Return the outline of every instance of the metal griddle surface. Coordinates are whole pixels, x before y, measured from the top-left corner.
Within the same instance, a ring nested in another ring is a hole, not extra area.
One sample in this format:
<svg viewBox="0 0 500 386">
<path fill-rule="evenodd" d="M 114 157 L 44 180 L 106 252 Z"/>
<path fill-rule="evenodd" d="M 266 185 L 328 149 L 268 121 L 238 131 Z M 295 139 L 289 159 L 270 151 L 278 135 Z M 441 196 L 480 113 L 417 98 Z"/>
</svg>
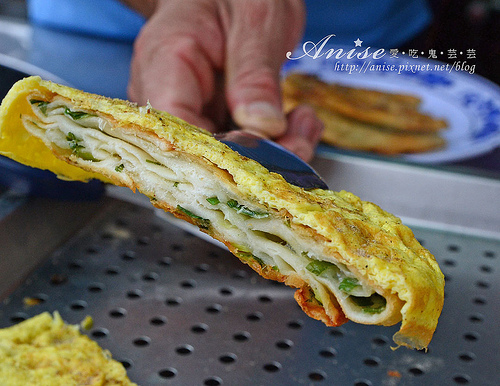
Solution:
<svg viewBox="0 0 500 386">
<path fill-rule="evenodd" d="M 116 200 L 78 234 L 53 253 L 0 307 L 0 327 L 6 327 L 44 311 L 58 311 L 68 323 L 78 323 L 88 314 L 94 318 L 94 327 L 86 333 L 125 365 L 131 379 L 141 385 L 294 385 L 298 384 L 351 385 L 499 385 L 500 325 L 498 321 L 500 306 L 500 245 L 499 241 L 415 228 L 418 239 L 434 253 L 447 278 L 445 305 L 436 333 L 427 353 L 403 348 L 393 351 L 391 336 L 399 327 L 366 326 L 348 323 L 338 328 L 329 328 L 305 315 L 293 299 L 293 289 L 262 279 L 228 252 L 189 234 L 155 216 L 153 210 Z M 28 307 L 22 301 L 27 297 L 39 299 L 39 305 Z"/>
</svg>

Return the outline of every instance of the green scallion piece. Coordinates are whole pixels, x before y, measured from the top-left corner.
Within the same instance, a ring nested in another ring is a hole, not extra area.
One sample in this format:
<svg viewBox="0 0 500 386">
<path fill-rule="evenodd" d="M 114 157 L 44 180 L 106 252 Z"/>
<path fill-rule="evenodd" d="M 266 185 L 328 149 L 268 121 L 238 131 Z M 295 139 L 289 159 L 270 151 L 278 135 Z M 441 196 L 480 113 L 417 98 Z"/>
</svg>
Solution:
<svg viewBox="0 0 500 386">
<path fill-rule="evenodd" d="M 65 139 L 69 142 L 69 147 L 75 155 L 85 160 L 94 162 L 98 162 L 101 161 L 93 157 L 93 155 L 89 152 L 84 151 L 82 150 L 86 148 L 84 146 L 80 144 L 82 140 L 77 137 L 74 133 L 70 132 L 69 131 Z"/>
<path fill-rule="evenodd" d="M 309 289 L 309 292 L 305 302 L 307 302 L 318 305 L 323 306 L 323 304 L 320 297 L 311 289 Z"/>
<path fill-rule="evenodd" d="M 179 205 L 177 205 L 177 209 L 196 221 L 197 225 L 201 228 L 204 229 L 208 229 L 210 225 L 210 220 L 199 216 L 193 213 L 187 209 Z"/>
<path fill-rule="evenodd" d="M 158 161 L 146 159 L 146 162 L 149 163 L 162 166 L 161 163 L 158 162 Z"/>
<path fill-rule="evenodd" d="M 217 196 L 212 196 L 214 197 L 210 197 L 206 199 L 211 205 L 216 205 L 220 203 L 220 201 Z"/>
<path fill-rule="evenodd" d="M 349 294 L 355 287 L 359 287 L 360 285 L 357 279 L 348 277 L 343 279 L 339 285 L 339 289 L 345 293 Z"/>
<path fill-rule="evenodd" d="M 236 200 L 232 199 L 228 201 L 227 200 L 227 205 L 231 208 L 236 210 L 238 212 L 236 213 L 240 213 L 249 217 L 260 219 L 269 217 L 269 213 L 261 212 L 252 210 L 245 206 L 244 205 L 240 205 Z"/>
<path fill-rule="evenodd" d="M 324 261 L 312 260 L 306 267 L 307 270 L 316 275 L 319 275 L 329 268 L 336 267 L 334 264 L 327 262 Z"/>
<path fill-rule="evenodd" d="M 386 299 L 380 295 L 375 293 L 369 297 L 362 297 L 350 296 L 350 299 L 357 305 L 362 308 L 362 312 L 373 314 L 380 313 L 385 310 L 386 304 Z"/>
<path fill-rule="evenodd" d="M 74 151 L 72 152 L 79 157 L 85 160 L 94 162 L 98 162 L 101 160 L 96 159 L 90 152 L 86 152 L 82 151 L 81 150 L 80 148 L 72 150 Z M 84 148 L 82 145 L 81 148 Z"/>
<path fill-rule="evenodd" d="M 266 265 L 263 261 L 263 260 L 259 258 L 254 255 L 252 255 L 252 257 L 262 268 L 266 266 Z"/>
<path fill-rule="evenodd" d="M 67 136 L 66 134 L 66 139 L 69 143 L 69 146 L 74 152 L 82 148 L 84 148 L 84 146 L 79 144 L 82 140 L 78 138 L 77 138 L 75 134 L 71 132 L 68 132 Z"/>
<path fill-rule="evenodd" d="M 30 102 L 32 104 L 36 104 L 37 106 L 44 115 L 47 115 L 47 107 L 49 103 L 49 102 L 41 100 L 35 99 L 31 99 Z"/>
<path fill-rule="evenodd" d="M 65 109 L 64 113 L 69 116 L 74 120 L 77 120 L 88 116 L 92 116 L 94 115 L 85 112 L 79 111 L 73 111 L 71 110 L 67 107 L 65 107 Z"/>
<path fill-rule="evenodd" d="M 239 205 L 237 201 L 233 199 L 232 199 L 228 201 L 227 202 L 228 207 L 235 209 L 237 209 Z"/>
</svg>

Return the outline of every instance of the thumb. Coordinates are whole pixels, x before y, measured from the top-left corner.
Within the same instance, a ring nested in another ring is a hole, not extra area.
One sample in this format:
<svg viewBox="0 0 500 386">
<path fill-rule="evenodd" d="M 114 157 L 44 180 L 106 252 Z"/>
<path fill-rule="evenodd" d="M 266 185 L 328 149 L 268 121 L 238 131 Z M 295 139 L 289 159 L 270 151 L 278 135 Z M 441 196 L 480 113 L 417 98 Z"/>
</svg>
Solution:
<svg viewBox="0 0 500 386">
<path fill-rule="evenodd" d="M 298 39 L 303 23 L 302 6 L 289 7 L 290 3 L 301 4 L 292 1 L 238 0 L 229 4 L 227 12 L 223 17 L 226 33 L 226 100 L 234 121 L 242 127 L 248 127 L 268 137 L 277 137 L 283 135 L 286 129 L 286 119 L 282 109 L 279 77 L 281 65 L 285 59 L 285 53 L 292 49 Z"/>
<path fill-rule="evenodd" d="M 285 116 L 282 110 L 278 74 L 271 68 L 254 57 L 254 63 L 236 67 L 233 76 L 227 84 L 226 88 L 228 105 L 234 121 L 240 126 L 253 129 L 268 137 L 277 137 L 283 135 L 286 129 L 286 121 Z"/>
</svg>

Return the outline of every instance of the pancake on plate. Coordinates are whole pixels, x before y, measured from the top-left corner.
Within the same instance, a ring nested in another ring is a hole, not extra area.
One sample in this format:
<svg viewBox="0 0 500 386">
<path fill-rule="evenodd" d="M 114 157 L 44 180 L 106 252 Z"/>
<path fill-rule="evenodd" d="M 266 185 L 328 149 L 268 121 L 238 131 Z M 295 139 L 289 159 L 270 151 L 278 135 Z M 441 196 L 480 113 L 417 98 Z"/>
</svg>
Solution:
<svg viewBox="0 0 500 386">
<path fill-rule="evenodd" d="M 439 149 L 447 144 L 441 133 L 447 126 L 446 120 L 435 118 L 420 111 L 421 99 L 411 95 L 391 93 L 324 82 L 316 76 L 291 72 L 282 82 L 284 108 L 289 111 L 299 104 L 307 104 L 314 108 L 320 120 L 324 123 L 323 142 L 345 149 L 367 151 L 388 155 L 407 153 L 416 153 Z"/>
</svg>

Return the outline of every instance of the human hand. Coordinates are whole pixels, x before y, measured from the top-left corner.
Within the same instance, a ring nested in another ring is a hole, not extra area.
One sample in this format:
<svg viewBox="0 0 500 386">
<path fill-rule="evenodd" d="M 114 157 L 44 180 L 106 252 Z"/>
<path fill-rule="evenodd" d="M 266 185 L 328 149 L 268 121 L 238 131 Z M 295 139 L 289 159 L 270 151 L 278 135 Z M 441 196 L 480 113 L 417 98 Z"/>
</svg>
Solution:
<svg viewBox="0 0 500 386">
<path fill-rule="evenodd" d="M 301 0 L 158 0 L 153 12 L 135 42 L 129 86 L 129 98 L 143 105 L 149 100 L 153 107 L 164 110 L 189 122 L 213 132 L 221 131 L 225 127 L 230 116 L 237 125 L 271 138 L 307 160 L 312 158 L 322 127 L 312 109 L 302 106 L 285 117 L 282 111 L 279 74 L 286 52 L 292 50 L 300 38 L 304 22 L 304 6 Z"/>
</svg>

